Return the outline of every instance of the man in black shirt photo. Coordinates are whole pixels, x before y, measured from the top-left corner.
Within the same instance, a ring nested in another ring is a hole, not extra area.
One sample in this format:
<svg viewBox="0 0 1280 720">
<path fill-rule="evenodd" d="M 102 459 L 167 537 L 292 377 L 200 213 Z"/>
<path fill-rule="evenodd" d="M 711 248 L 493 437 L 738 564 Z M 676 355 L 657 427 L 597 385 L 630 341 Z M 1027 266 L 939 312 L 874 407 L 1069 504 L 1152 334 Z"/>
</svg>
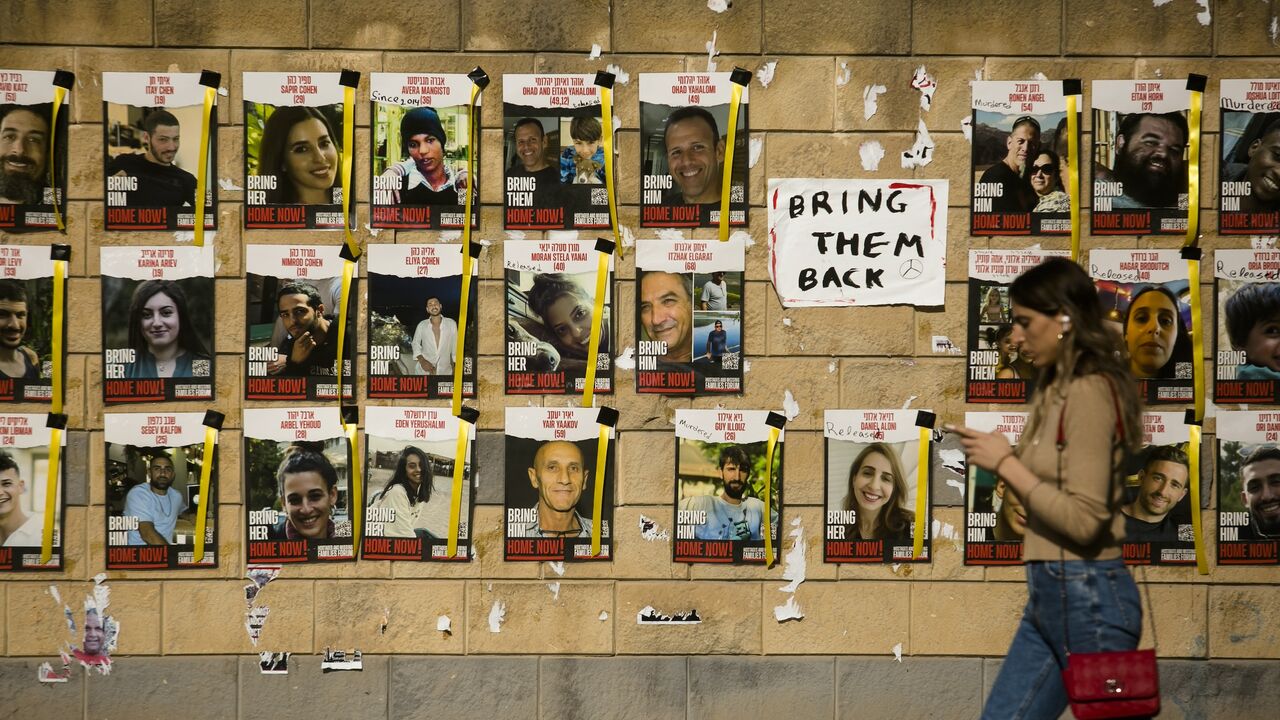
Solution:
<svg viewBox="0 0 1280 720">
<path fill-rule="evenodd" d="M 142 138 L 144 145 L 144 153 L 123 153 L 112 158 L 107 167 L 107 175 L 137 178 L 137 189 L 129 192 L 127 205 L 135 207 L 165 207 L 194 206 L 197 181 L 194 175 L 173 164 L 180 146 L 180 133 L 179 122 L 173 114 L 165 110 L 155 110 L 144 117 Z"/>
<path fill-rule="evenodd" d="M 978 183 L 1000 185 L 1001 191 L 997 194 L 982 193 L 992 198 L 992 212 L 1029 212 L 1034 204 L 1032 200 L 1034 194 L 1024 174 L 1028 161 L 1034 161 L 1039 152 L 1041 131 L 1039 123 L 1034 117 L 1022 116 L 1015 120 L 1006 141 L 1006 157 L 985 170 Z"/>
<path fill-rule="evenodd" d="M 1177 522 L 1171 511 L 1183 500 L 1189 489 L 1189 462 L 1187 454 L 1177 445 L 1156 446 L 1149 454 L 1143 468 L 1138 474 L 1138 493 L 1132 501 L 1122 507 L 1125 523 L 1125 542 L 1177 541 Z"/>
<path fill-rule="evenodd" d="M 327 315 L 318 288 L 308 283 L 292 282 L 281 287 L 277 294 L 278 311 L 288 335 L 278 347 L 278 360 L 268 365 L 268 373 L 287 377 L 322 376 L 334 376 L 337 349 L 336 322 L 334 315 Z"/>
</svg>

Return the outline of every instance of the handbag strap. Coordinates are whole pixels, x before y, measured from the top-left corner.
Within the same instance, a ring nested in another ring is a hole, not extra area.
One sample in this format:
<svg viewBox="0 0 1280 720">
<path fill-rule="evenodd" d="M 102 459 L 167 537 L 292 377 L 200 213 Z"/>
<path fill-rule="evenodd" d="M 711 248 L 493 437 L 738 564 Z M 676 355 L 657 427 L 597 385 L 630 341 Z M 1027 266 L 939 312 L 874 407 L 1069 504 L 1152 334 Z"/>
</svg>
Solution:
<svg viewBox="0 0 1280 720">
<path fill-rule="evenodd" d="M 1114 465 L 1114 456 L 1116 448 L 1123 445 L 1125 438 L 1123 419 L 1117 393 L 1110 377 L 1103 375 L 1111 395 L 1116 416 L 1115 437 L 1109 457 L 1109 480 L 1107 494 L 1108 506 L 1112 502 L 1116 473 Z M 1064 395 L 1057 426 L 1056 442 L 1057 456 L 1057 488 L 1062 490 L 1063 453 L 1067 445 L 1065 426 L 1068 396 Z M 1070 647 L 1066 584 L 1065 579 L 1065 549 L 1060 545 L 1060 584 L 1065 650 L 1066 654 L 1070 656 Z M 1145 569 L 1141 584 L 1148 616 L 1150 620 L 1153 647 L 1156 643 L 1155 621 L 1150 598 Z"/>
</svg>

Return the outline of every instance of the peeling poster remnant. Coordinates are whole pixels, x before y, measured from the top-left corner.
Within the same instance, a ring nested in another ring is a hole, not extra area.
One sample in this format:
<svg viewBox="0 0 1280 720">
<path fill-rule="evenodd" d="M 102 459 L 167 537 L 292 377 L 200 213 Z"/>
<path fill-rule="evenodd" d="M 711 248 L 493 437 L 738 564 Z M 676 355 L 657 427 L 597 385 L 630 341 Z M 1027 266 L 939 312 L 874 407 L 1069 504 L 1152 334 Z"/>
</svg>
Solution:
<svg viewBox="0 0 1280 720">
<path fill-rule="evenodd" d="M 690 610 L 669 615 L 661 613 L 651 606 L 646 606 L 637 613 L 637 625 L 682 625 L 699 624 L 703 621 L 695 608 Z"/>
</svg>

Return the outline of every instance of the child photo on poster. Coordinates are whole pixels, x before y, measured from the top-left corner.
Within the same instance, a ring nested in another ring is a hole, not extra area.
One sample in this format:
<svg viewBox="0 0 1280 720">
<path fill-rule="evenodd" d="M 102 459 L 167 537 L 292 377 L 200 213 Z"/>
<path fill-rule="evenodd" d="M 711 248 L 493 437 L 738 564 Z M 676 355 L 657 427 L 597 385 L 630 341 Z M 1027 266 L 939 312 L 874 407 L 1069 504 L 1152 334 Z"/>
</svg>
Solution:
<svg viewBox="0 0 1280 720">
<path fill-rule="evenodd" d="M 1020 500 L 1004 481 L 993 473 L 970 464 L 967 469 L 967 481 L 965 523 L 965 565 L 1016 565 L 1022 563 L 1023 540 L 1026 532 L 1027 513 Z M 1022 412 L 966 412 L 964 425 L 976 431 L 1003 433 L 1010 442 L 1016 445 L 1025 425 L 1027 414 Z"/>
<path fill-rule="evenodd" d="M 510 561 L 534 560 L 563 561 L 611 559 L 614 482 L 614 429 L 608 429 L 609 444 L 603 468 L 598 466 L 601 408 L 551 408 L 519 407 L 506 409 L 504 560 Z M 592 534 L 598 526 L 600 537 L 600 553 L 592 555 Z M 599 517 L 594 511 L 596 494 L 601 496 Z"/>
<path fill-rule="evenodd" d="M 371 203 L 371 227 L 376 228 L 411 229 L 442 229 L 463 227 L 467 189 L 473 193 L 472 227 L 477 224 L 479 203 L 477 179 L 468 177 L 468 158 L 476 154 L 475 168 L 478 174 L 478 138 L 470 137 L 470 99 L 473 83 L 466 74 L 394 73 L 371 73 L 370 92 L 372 102 Z M 476 108 L 481 106 L 477 95 Z"/>
<path fill-rule="evenodd" d="M 931 514 L 922 521 L 925 532 L 923 551 L 919 558 L 914 558 L 915 511 L 920 482 L 919 473 L 920 428 L 916 424 L 918 410 L 825 410 L 824 422 L 826 490 L 825 494 L 824 563 L 875 562 L 889 563 L 929 561 Z"/>
<path fill-rule="evenodd" d="M 1280 403 L 1280 250 L 1219 249 L 1214 252 L 1216 312 L 1214 401 L 1218 403 L 1249 403 L 1272 404 Z"/>
<path fill-rule="evenodd" d="M 600 89 L 591 74 L 505 74 L 503 78 L 504 106 L 503 134 L 505 142 L 503 159 L 506 178 L 504 198 L 505 228 L 511 230 L 609 228 L 610 224 L 606 183 Z"/>
<path fill-rule="evenodd" d="M 714 227 L 719 225 L 724 173 L 730 172 L 729 225 L 746 226 L 748 168 L 748 88 L 742 88 L 734 138 L 727 137 L 733 83 L 729 72 L 707 73 L 641 73 L 640 78 L 640 114 L 642 198 L 641 227 Z M 726 146 L 733 144 L 733 166 L 725 169 Z"/>
<path fill-rule="evenodd" d="M 245 133 L 245 229 L 342 229 L 342 142 L 344 134 L 344 92 L 338 72 L 301 73 L 245 72 L 243 78 Z M 353 218 L 356 204 L 352 202 L 349 210 Z"/>
<path fill-rule="evenodd" d="M 1123 504 L 1121 508 L 1125 524 L 1125 536 L 1122 544 L 1123 556 L 1127 564 L 1186 565 L 1195 564 L 1195 556 L 1192 513 L 1200 510 L 1191 506 L 1189 489 L 1192 476 L 1188 444 L 1190 435 L 1184 412 L 1148 412 L 1143 414 L 1144 446 L 1135 456 L 1126 459 Z"/>
<path fill-rule="evenodd" d="M 65 456 L 66 432 L 60 434 L 63 460 L 59 462 L 55 497 L 50 497 L 47 490 L 50 432 L 47 414 L 10 414 L 0 415 L 0 534 L 0 572 L 16 572 L 36 570 L 62 570 L 65 508 Z M 41 563 L 46 507 L 53 505 L 52 553 L 47 563 Z"/>
<path fill-rule="evenodd" d="M 745 265 L 745 247 L 742 241 L 691 240 L 687 241 L 639 240 L 636 247 L 637 284 L 636 299 L 636 325 L 639 333 L 636 366 L 636 392 L 683 395 L 743 392 L 743 272 Z"/>
<path fill-rule="evenodd" d="M 783 434 L 780 430 L 772 467 L 768 467 L 767 449 L 770 430 L 767 411 L 676 409 L 676 540 L 673 546 L 674 562 L 752 564 L 765 562 L 764 533 L 768 531 L 778 547 L 782 497 L 782 448 Z"/>
<path fill-rule="evenodd" d="M 366 452 L 365 517 L 361 555 L 363 559 L 469 562 L 473 480 L 474 426 L 467 423 L 468 451 L 461 461 L 463 465 L 460 486 L 454 483 L 460 421 L 447 408 L 369 407 L 365 409 Z M 458 493 L 457 553 L 451 557 L 447 553 L 451 529 L 451 512 L 455 489 Z"/>
<path fill-rule="evenodd" d="M 51 129 L 55 97 L 55 71 L 0 70 L 0 82 L 4 87 L 4 98 L 0 106 L 0 151 L 6 158 L 0 165 L 0 231 L 59 230 L 58 212 L 65 217 L 66 209 L 68 143 L 71 92 L 67 93 L 57 114 L 57 127 Z"/>
<path fill-rule="evenodd" d="M 289 409 L 244 409 L 245 496 L 247 559 L 249 563 L 322 562 L 354 560 L 352 533 L 350 478 L 351 450 L 336 406 Z"/>
<path fill-rule="evenodd" d="M 972 197 L 971 234 L 976 235 L 1064 235 L 1070 233 L 1071 196 L 1079 197 L 1078 189 L 1071 186 L 1067 108 L 1062 82 L 1029 80 L 1025 81 L 972 81 Z M 1082 107 L 1082 98 L 1078 98 L 1077 108 Z"/>
<path fill-rule="evenodd" d="M 208 127 L 208 152 L 205 157 L 206 175 L 204 227 L 209 231 L 216 228 L 216 140 L 217 134 L 216 107 L 211 107 L 206 117 L 204 107 L 206 87 L 200 84 L 201 73 L 134 73 L 104 72 L 102 79 L 104 115 L 106 230 L 191 230 L 195 225 L 197 177 L 201 154 L 200 140 L 205 123 Z"/>
<path fill-rule="evenodd" d="M 1124 340 L 1131 371 L 1139 383 L 1139 395 L 1147 404 L 1169 404 L 1190 403 L 1193 398 L 1193 355 L 1191 335 L 1192 324 L 1187 264 L 1176 250 L 1094 250 L 1089 253 L 1090 274 L 1097 286 L 1105 320 Z"/>
<path fill-rule="evenodd" d="M 213 398 L 214 367 L 212 349 L 214 333 L 214 250 L 210 244 L 203 247 L 137 247 L 115 246 L 101 248 L 103 343 L 103 390 L 105 403 L 156 402 L 170 400 L 209 400 Z"/>
<path fill-rule="evenodd" d="M 41 246 L 3 245 L 0 249 L 0 262 L 5 268 L 5 278 L 0 281 L 0 402 L 50 402 L 52 398 L 53 307 L 54 269 L 49 248 Z"/>
<path fill-rule="evenodd" d="M 456 358 L 462 286 L 462 256 L 459 245 L 436 245 L 374 244 L 367 247 L 368 277 L 368 349 L 369 353 L 368 392 L 370 398 L 431 398 L 452 397 L 455 365 L 461 361 L 463 368 L 463 397 L 474 397 L 477 343 L 478 293 L 478 264 L 472 263 L 473 279 L 470 287 L 464 357 Z"/>
<path fill-rule="evenodd" d="M 1260 411 L 1219 411 L 1217 418 L 1218 463 L 1218 548 L 1217 561 L 1219 565 L 1275 565 L 1280 563 L 1280 433 L 1280 412 Z"/>
<path fill-rule="evenodd" d="M 206 457 L 204 413 L 138 414 L 105 413 L 104 420 L 106 451 L 106 566 L 109 570 L 217 567 L 217 506 L 216 464 L 210 477 L 209 495 L 205 505 L 204 539 L 195 538 L 202 467 Z M 198 541 L 205 547 L 201 563 L 194 562 L 193 551 Z"/>
<path fill-rule="evenodd" d="M 1280 233 L 1280 79 L 1223 79 L 1220 84 L 1221 140 L 1219 230 L 1220 234 L 1269 235 Z"/>
<path fill-rule="evenodd" d="M 596 324 L 595 314 L 598 254 L 593 242 L 580 240 L 535 241 L 509 240 L 503 243 L 506 289 L 506 357 L 505 388 L 506 394 L 534 394 L 549 395 L 578 394 L 584 391 L 591 336 Z M 599 325 L 600 337 L 596 359 L 595 393 L 612 393 L 613 368 L 611 354 L 613 327 L 611 314 L 613 260 L 611 255 Z"/>
<path fill-rule="evenodd" d="M 1188 154 L 1190 138 L 1188 119 L 1190 96 L 1185 80 L 1094 80 L 1092 84 L 1093 132 L 1092 232 L 1096 235 L 1179 235 L 1186 232 L 1189 202 L 1198 202 L 1198 198 L 1188 198 Z"/>
<path fill-rule="evenodd" d="M 246 399 L 285 400 L 320 400 L 338 398 L 337 371 L 338 331 L 346 333 L 343 339 L 342 398 L 352 398 L 354 382 L 356 279 L 351 280 L 345 322 L 340 324 L 343 266 L 340 246 L 248 245 L 246 249 L 247 310 Z"/>
<path fill-rule="evenodd" d="M 1013 337 L 1012 303 L 1009 294 L 1009 286 L 1019 275 L 1052 256 L 1068 256 L 1068 251 L 1041 250 L 971 250 L 969 254 L 968 359 L 966 394 L 966 402 L 1022 403 L 1026 401 L 1033 389 L 1037 373 Z"/>
</svg>

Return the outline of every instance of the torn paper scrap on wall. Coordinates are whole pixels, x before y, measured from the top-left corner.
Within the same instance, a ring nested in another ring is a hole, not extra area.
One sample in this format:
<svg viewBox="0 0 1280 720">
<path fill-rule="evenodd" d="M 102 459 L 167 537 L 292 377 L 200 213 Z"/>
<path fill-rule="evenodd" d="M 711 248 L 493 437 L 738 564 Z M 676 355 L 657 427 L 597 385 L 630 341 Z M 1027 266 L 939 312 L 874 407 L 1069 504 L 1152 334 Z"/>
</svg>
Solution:
<svg viewBox="0 0 1280 720">
<path fill-rule="evenodd" d="M 707 61 L 707 72 L 713 72 L 717 70 L 717 65 L 714 59 L 719 53 L 716 47 L 717 35 L 717 31 L 713 31 L 712 37 L 705 45 L 708 54 Z"/>
<path fill-rule="evenodd" d="M 934 78 L 926 72 L 925 65 L 917 66 L 911 81 L 912 87 L 920 91 L 921 95 L 920 101 L 921 109 L 928 112 L 931 108 L 933 96 L 937 88 Z"/>
<path fill-rule="evenodd" d="M 837 87 L 842 87 L 848 84 L 851 80 L 851 70 L 847 62 L 840 62 L 840 72 L 837 74 L 835 82 Z"/>
<path fill-rule="evenodd" d="M 669 540 L 670 536 L 668 532 L 660 527 L 656 521 L 643 515 L 639 515 L 639 526 L 643 540 L 652 542 L 656 540 Z"/>
<path fill-rule="evenodd" d="M 501 632 L 501 624 L 505 621 L 506 605 L 502 600 L 495 600 L 489 612 L 488 619 L 489 630 L 492 634 Z"/>
<path fill-rule="evenodd" d="M 869 119 L 876 114 L 878 107 L 877 97 L 888 90 L 885 85 L 874 84 L 865 86 L 863 95 L 864 99 L 864 120 Z"/>
<path fill-rule="evenodd" d="M 589 55 L 589 59 L 595 60 L 600 58 L 601 52 L 601 46 L 597 43 L 593 43 Z"/>
<path fill-rule="evenodd" d="M 708 0 L 707 5 L 710 10 L 717 13 L 724 13 L 729 7 L 731 3 L 730 0 Z"/>
<path fill-rule="evenodd" d="M 778 61 L 769 61 L 758 67 L 755 76 L 762 87 L 767 88 L 774 78 Z"/>
<path fill-rule="evenodd" d="M 788 421 L 793 420 L 800 414 L 801 409 L 790 390 L 784 390 L 783 409 Z"/>
<path fill-rule="evenodd" d="M 763 139 L 758 137 L 752 137 L 749 142 L 748 164 L 749 168 L 754 168 L 760 157 L 763 146 Z"/>
<path fill-rule="evenodd" d="M 859 148 L 859 152 L 862 169 L 865 171 L 874 171 L 878 170 L 879 165 L 885 154 L 884 146 L 876 140 L 862 142 Z"/>
<path fill-rule="evenodd" d="M 807 544 L 804 537 L 801 519 L 797 517 L 791 521 L 792 528 L 789 534 L 793 541 L 790 549 L 783 558 L 784 568 L 782 576 L 786 580 L 790 581 L 787 585 L 780 587 L 780 591 L 787 593 L 795 593 L 799 585 L 805 581 L 807 572 L 806 559 Z"/>
<path fill-rule="evenodd" d="M 898 643 L 893 646 L 892 651 L 896 660 L 900 663 L 902 662 L 903 643 Z"/>
<path fill-rule="evenodd" d="M 558 600 L 561 585 L 560 582 L 552 582 L 547 585 L 553 596 L 553 600 Z"/>
<path fill-rule="evenodd" d="M 972 142 L 972 116 L 967 115 L 960 121 L 961 131 L 967 141 Z"/>
<path fill-rule="evenodd" d="M 635 347 L 629 346 L 624 349 L 623 353 L 615 358 L 614 363 L 616 368 L 624 370 L 634 370 L 635 366 Z"/>
<path fill-rule="evenodd" d="M 792 620 L 800 620 L 804 618 L 804 614 L 798 604 L 794 595 L 789 595 L 784 605 L 775 606 L 774 611 L 775 620 L 780 623 Z"/>
<path fill-rule="evenodd" d="M 363 671 L 363 661 L 362 651 L 356 648 L 349 651 L 339 650 L 332 650 L 327 646 L 321 660 L 321 667 L 323 672 L 340 671 Z"/>
<path fill-rule="evenodd" d="M 615 76 L 615 85 L 620 84 L 625 84 L 629 82 L 630 77 L 629 73 L 616 64 L 610 64 L 606 67 L 607 71 Z"/>
<path fill-rule="evenodd" d="M 43 662 L 38 668 L 37 676 L 40 683 L 65 683 L 69 681 L 70 677 L 70 670 L 69 663 L 62 666 L 61 670 L 55 671 L 50 662 Z"/>
<path fill-rule="evenodd" d="M 259 654 L 259 659 L 260 673 L 266 675 L 288 675 L 288 663 L 291 656 L 290 652 L 278 652 L 264 651 Z"/>
<path fill-rule="evenodd" d="M 680 625 L 699 624 L 703 621 L 695 608 L 689 610 L 668 615 L 660 612 L 651 606 L 646 606 L 637 613 L 637 624 L 642 625 Z"/>
<path fill-rule="evenodd" d="M 932 162 L 933 157 L 934 143 L 922 118 L 918 122 L 917 134 L 913 146 L 902 154 L 902 167 L 906 169 L 926 166 Z"/>
<path fill-rule="evenodd" d="M 450 636 L 452 634 L 451 627 L 451 620 L 449 616 L 445 615 L 442 615 L 437 618 L 436 630 Z"/>
<path fill-rule="evenodd" d="M 564 561 L 551 561 L 547 563 L 549 568 L 559 576 L 563 576 L 565 569 Z"/>
</svg>

